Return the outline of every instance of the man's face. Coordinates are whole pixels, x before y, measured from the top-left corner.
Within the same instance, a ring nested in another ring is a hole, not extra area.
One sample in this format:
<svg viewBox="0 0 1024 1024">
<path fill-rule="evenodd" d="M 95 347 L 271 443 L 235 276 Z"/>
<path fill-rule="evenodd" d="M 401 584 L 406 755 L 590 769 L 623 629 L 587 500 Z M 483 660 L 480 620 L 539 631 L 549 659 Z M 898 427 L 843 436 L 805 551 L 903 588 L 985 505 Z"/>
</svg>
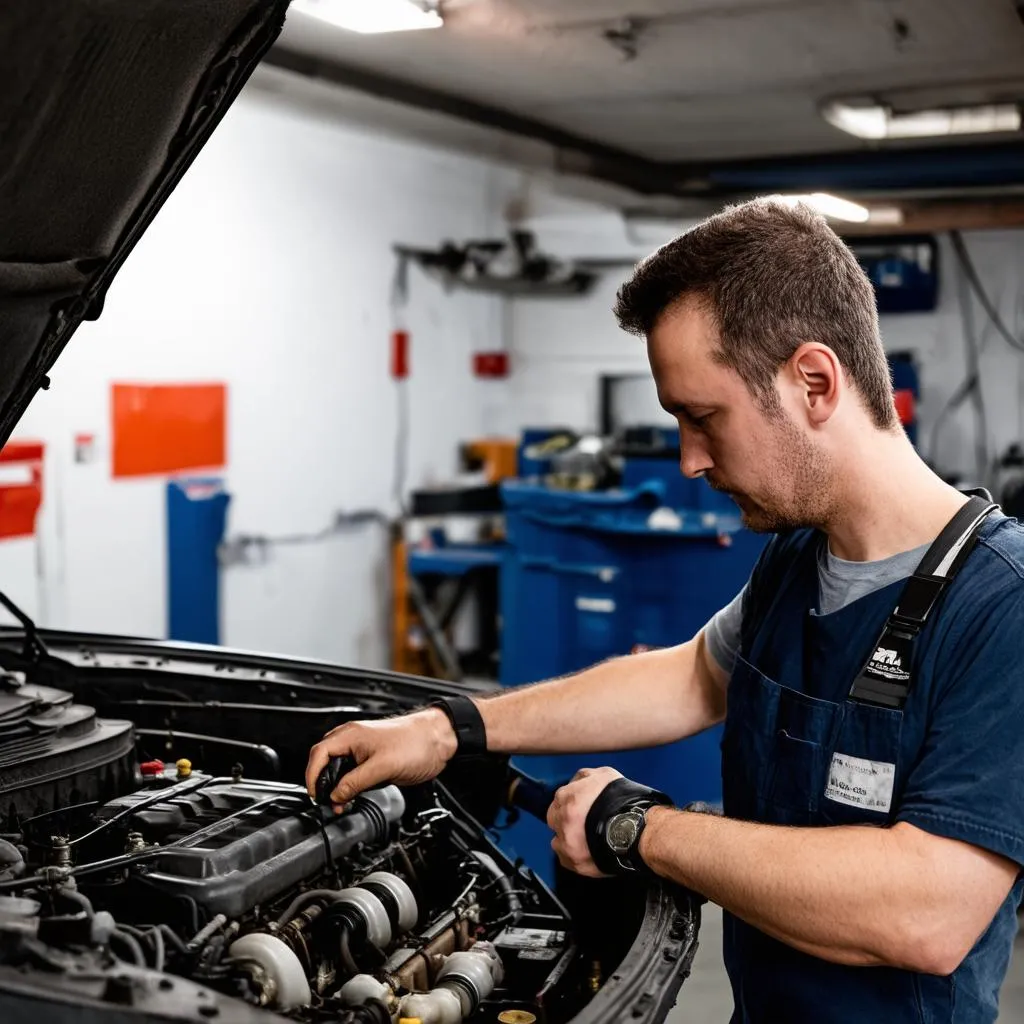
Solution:
<svg viewBox="0 0 1024 1024">
<path fill-rule="evenodd" d="M 659 318 L 648 340 L 648 353 L 661 405 L 678 419 L 680 435 L 682 472 L 688 477 L 704 476 L 712 487 L 729 495 L 740 508 L 745 525 L 756 531 L 776 531 L 807 525 L 822 526 L 827 511 L 827 455 L 782 403 L 777 411 L 766 411 L 736 371 L 715 361 L 717 334 L 712 316 L 693 301 L 674 305 Z"/>
</svg>

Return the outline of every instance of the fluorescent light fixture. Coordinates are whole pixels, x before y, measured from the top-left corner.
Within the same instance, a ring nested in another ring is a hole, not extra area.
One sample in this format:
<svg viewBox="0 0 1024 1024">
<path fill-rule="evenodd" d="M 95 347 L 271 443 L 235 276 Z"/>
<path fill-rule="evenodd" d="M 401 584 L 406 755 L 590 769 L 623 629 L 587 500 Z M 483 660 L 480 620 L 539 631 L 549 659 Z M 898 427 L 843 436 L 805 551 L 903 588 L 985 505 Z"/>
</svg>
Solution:
<svg viewBox="0 0 1024 1024">
<path fill-rule="evenodd" d="M 897 206 L 872 206 L 869 210 L 869 214 L 868 223 L 875 225 L 888 227 L 901 225 L 904 221 L 904 217 L 903 210 Z"/>
<path fill-rule="evenodd" d="M 402 31 L 428 29 L 441 27 L 444 21 L 433 3 L 414 0 L 293 0 L 291 8 L 341 28 L 364 34 L 375 34 Z"/>
<path fill-rule="evenodd" d="M 1000 104 L 930 109 L 898 114 L 886 106 L 866 101 L 832 101 L 822 106 L 822 116 L 836 128 L 862 139 L 918 138 L 1019 131 L 1022 123 L 1020 106 L 1013 104 Z"/>
<path fill-rule="evenodd" d="M 861 205 L 824 192 L 804 195 L 778 196 L 778 200 L 791 207 L 801 203 L 809 206 L 828 218 L 846 221 L 862 223 L 867 222 L 870 216 L 870 210 Z"/>
</svg>

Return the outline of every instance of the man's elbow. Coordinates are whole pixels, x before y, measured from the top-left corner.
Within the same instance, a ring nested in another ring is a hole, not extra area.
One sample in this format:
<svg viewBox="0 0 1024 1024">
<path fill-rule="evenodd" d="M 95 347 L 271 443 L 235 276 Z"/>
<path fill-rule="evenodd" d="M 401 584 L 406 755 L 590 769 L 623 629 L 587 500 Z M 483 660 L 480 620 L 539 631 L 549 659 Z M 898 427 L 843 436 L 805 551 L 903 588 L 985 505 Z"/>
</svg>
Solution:
<svg viewBox="0 0 1024 1024">
<path fill-rule="evenodd" d="M 896 942 L 885 952 L 889 965 L 924 974 L 940 976 L 949 976 L 957 970 L 974 947 L 975 939 L 964 935 L 962 929 L 952 922 L 929 923 L 923 926 L 921 922 L 912 922 L 897 931 Z"/>
<path fill-rule="evenodd" d="M 947 941 L 934 943 L 920 951 L 912 968 L 920 973 L 945 977 L 953 974 L 960 966 L 969 954 L 972 947 L 962 944 L 957 944 Z"/>
</svg>

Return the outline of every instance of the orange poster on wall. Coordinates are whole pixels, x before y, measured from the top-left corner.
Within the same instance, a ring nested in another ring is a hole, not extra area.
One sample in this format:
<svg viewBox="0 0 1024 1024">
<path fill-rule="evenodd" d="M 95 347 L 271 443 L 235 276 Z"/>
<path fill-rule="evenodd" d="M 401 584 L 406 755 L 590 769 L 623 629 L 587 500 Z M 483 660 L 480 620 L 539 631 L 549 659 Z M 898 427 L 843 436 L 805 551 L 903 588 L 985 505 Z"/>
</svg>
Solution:
<svg viewBox="0 0 1024 1024">
<path fill-rule="evenodd" d="M 114 478 L 164 474 L 187 470 L 224 467 L 226 460 L 226 384 L 158 385 L 116 384 L 112 385 L 111 402 Z"/>
</svg>

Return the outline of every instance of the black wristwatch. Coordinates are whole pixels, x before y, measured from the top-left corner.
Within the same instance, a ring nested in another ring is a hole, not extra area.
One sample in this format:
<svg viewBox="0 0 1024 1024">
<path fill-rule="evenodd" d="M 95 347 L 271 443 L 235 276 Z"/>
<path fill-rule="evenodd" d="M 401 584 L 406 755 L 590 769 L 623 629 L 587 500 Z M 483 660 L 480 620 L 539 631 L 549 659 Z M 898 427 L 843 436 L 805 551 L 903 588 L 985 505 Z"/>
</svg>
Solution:
<svg viewBox="0 0 1024 1024">
<path fill-rule="evenodd" d="M 651 874 L 650 869 L 642 859 L 639 852 L 640 840 L 646 825 L 646 813 L 656 803 L 648 802 L 634 805 L 612 816 L 608 821 L 604 830 L 604 838 L 609 850 L 615 857 L 624 873 Z"/>
<path fill-rule="evenodd" d="M 654 805 L 673 806 L 667 794 L 624 778 L 618 778 L 609 783 L 598 795 L 587 814 L 584 827 L 588 848 L 595 864 L 602 873 L 609 875 L 642 875 L 653 878 L 654 874 L 639 855 L 639 844 L 646 822 L 646 811 Z"/>
</svg>

